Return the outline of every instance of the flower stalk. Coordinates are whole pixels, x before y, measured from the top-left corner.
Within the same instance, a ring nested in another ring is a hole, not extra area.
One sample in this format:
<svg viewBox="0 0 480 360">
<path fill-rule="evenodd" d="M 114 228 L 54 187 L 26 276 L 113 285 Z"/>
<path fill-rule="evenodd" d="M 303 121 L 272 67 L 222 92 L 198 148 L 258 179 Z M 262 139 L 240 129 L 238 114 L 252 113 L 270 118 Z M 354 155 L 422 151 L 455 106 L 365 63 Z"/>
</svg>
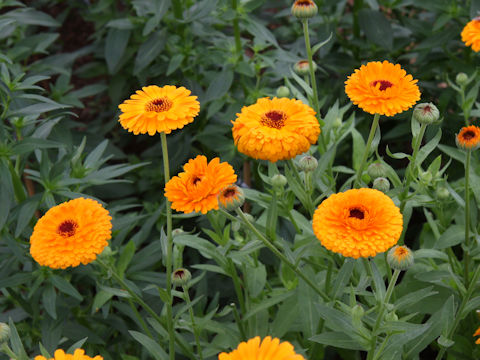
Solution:
<svg viewBox="0 0 480 360">
<path fill-rule="evenodd" d="M 200 338 L 198 328 L 195 322 L 195 321 L 191 300 L 189 294 L 188 284 L 183 284 L 182 287 L 184 295 L 185 300 L 189 309 L 189 314 L 191 322 L 197 348 L 197 352 L 200 360 L 203 360 L 202 349 L 200 343 Z"/>
<path fill-rule="evenodd" d="M 471 152 L 472 152 L 469 148 L 466 153 L 465 170 L 465 243 L 464 266 L 464 282 L 466 289 L 469 284 L 469 272 L 470 252 L 469 248 L 470 242 L 470 238 L 469 234 L 470 228 L 470 200 L 469 177 L 470 172 Z"/>
<path fill-rule="evenodd" d="M 363 173 L 364 168 L 369 155 L 372 142 L 377 128 L 379 123 L 380 114 L 376 113 L 375 113 L 374 117 L 369 134 L 362 159 L 358 169 L 357 170 L 355 177 L 354 183 L 354 187 L 358 187 L 361 183 L 361 177 Z"/>
</svg>

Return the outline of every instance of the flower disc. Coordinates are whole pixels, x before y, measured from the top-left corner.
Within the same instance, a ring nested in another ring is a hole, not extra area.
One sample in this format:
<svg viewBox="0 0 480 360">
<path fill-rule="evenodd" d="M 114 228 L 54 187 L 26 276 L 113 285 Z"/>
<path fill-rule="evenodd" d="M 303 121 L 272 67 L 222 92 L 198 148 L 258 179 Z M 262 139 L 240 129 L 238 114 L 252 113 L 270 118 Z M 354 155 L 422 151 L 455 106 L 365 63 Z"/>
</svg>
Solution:
<svg viewBox="0 0 480 360">
<path fill-rule="evenodd" d="M 77 198 L 56 206 L 48 210 L 43 217 L 37 221 L 30 239 L 30 252 L 35 261 L 41 265 L 56 269 L 64 269 L 71 266 L 75 267 L 81 264 L 87 264 L 95 260 L 97 255 L 108 245 L 108 241 L 111 237 L 111 218 L 108 211 L 99 203 L 93 199 Z"/>
<path fill-rule="evenodd" d="M 466 24 L 461 33 L 461 37 L 466 46 L 471 46 L 475 52 L 480 52 L 480 17 L 472 20 Z"/>
<path fill-rule="evenodd" d="M 242 108 L 241 112 L 233 123 L 232 131 L 235 144 L 240 152 L 253 158 L 275 162 L 279 160 L 291 159 L 298 155 L 307 151 L 317 140 L 320 133 L 320 128 L 313 109 L 299 100 L 284 98 L 260 98 L 255 104 Z"/>
<path fill-rule="evenodd" d="M 241 342 L 236 349 L 229 353 L 224 352 L 218 355 L 218 360 L 305 360 L 304 357 L 295 353 L 294 348 L 289 342 L 282 342 L 281 344 L 278 338 L 272 338 L 269 336 L 265 337 L 261 343 L 258 335 L 257 337 L 251 339 L 246 342 Z"/>
<path fill-rule="evenodd" d="M 349 190 L 345 192 L 332 195 L 321 203 L 316 210 L 313 217 L 313 229 L 316 236 L 324 247 L 343 256 L 356 258 L 374 256 L 378 253 L 384 252 L 397 243 L 403 229 L 403 218 L 399 209 L 388 196 L 378 190 L 367 188 Z"/>
<path fill-rule="evenodd" d="M 43 356 L 39 355 L 34 358 L 34 360 L 103 360 L 102 356 L 98 355 L 93 358 L 89 357 L 90 356 L 85 355 L 85 351 L 82 349 L 77 349 L 75 350 L 73 355 L 71 354 L 67 354 L 61 349 L 57 349 L 54 354 L 54 358 L 52 358 L 48 359 Z"/>
<path fill-rule="evenodd" d="M 381 62 L 370 62 L 362 66 L 349 76 L 346 82 L 345 90 L 352 102 L 368 113 L 390 116 L 403 112 L 413 106 L 420 98 L 420 92 L 415 80 L 409 75 L 397 64 L 393 64 L 386 61 Z"/>
<path fill-rule="evenodd" d="M 464 127 L 459 132 L 456 137 L 456 143 L 458 147 L 468 150 L 474 150 L 480 148 L 480 128 L 471 124 L 470 126 Z"/>
<path fill-rule="evenodd" d="M 165 186 L 165 195 L 172 204 L 172 208 L 185 213 L 198 212 L 206 213 L 210 210 L 219 208 L 217 197 L 221 189 L 234 183 L 237 179 L 232 166 L 225 162 L 220 164 L 220 158 L 214 158 L 208 164 L 206 156 L 198 155 L 195 159 L 191 159 L 184 166 L 184 171 L 171 179 Z"/>
<path fill-rule="evenodd" d="M 191 92 L 183 87 L 177 87 L 169 85 L 163 87 L 153 86 L 144 87 L 118 106 L 122 112 L 119 119 L 122 126 L 130 132 L 133 132 L 135 135 L 148 133 L 150 135 L 162 132 L 168 134 L 173 130 L 182 128 L 187 124 L 193 122 L 195 116 L 199 114 L 200 106 L 196 96 L 189 96 Z"/>
</svg>

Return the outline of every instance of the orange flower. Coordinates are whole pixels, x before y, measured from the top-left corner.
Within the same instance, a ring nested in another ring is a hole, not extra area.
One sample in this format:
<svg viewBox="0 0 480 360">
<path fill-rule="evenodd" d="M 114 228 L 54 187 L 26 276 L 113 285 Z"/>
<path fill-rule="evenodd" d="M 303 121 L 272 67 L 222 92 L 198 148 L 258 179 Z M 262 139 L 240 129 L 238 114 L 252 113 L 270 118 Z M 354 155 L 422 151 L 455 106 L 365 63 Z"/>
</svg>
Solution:
<svg viewBox="0 0 480 360">
<path fill-rule="evenodd" d="M 130 132 L 133 132 L 135 135 L 148 133 L 150 135 L 162 132 L 168 134 L 173 130 L 182 128 L 187 124 L 193 122 L 195 116 L 199 114 L 200 106 L 196 96 L 189 96 L 191 92 L 183 87 L 177 88 L 174 86 L 168 85 L 161 88 L 153 85 L 144 87 L 118 106 L 122 112 L 119 119 L 122 126 Z"/>
<path fill-rule="evenodd" d="M 466 24 L 461 33 L 461 37 L 466 46 L 471 46 L 475 52 L 480 52 L 480 17 L 477 17 L 472 20 Z"/>
<path fill-rule="evenodd" d="M 467 127 L 463 127 L 456 137 L 456 143 L 458 147 L 468 150 L 474 150 L 480 148 L 480 128 L 476 126 L 472 125 Z"/>
<path fill-rule="evenodd" d="M 313 217 L 313 231 L 324 247 L 343 256 L 356 258 L 374 256 L 378 253 L 384 252 L 397 243 L 403 228 L 403 218 L 399 209 L 388 196 L 378 190 L 367 188 L 349 190 L 345 192 L 332 195 L 321 203 L 316 210 Z"/>
<path fill-rule="evenodd" d="M 33 258 L 41 265 L 56 269 L 64 269 L 70 266 L 74 267 L 83 264 L 87 264 L 95 260 L 97 255 L 108 245 L 108 241 L 111 237 L 111 218 L 108 211 L 99 203 L 92 199 L 78 198 L 61 204 L 49 209 L 43 217 L 37 221 L 30 239 L 30 252 Z"/>
<path fill-rule="evenodd" d="M 347 78 L 345 89 L 346 93 L 354 104 L 370 114 L 377 114 L 391 116 L 404 111 L 413 106 L 420 98 L 420 92 L 415 80 L 409 75 L 397 64 L 392 64 L 387 61 L 379 62 L 368 62 L 367 65 L 363 65 Z"/>
<path fill-rule="evenodd" d="M 473 335 L 473 337 L 478 336 L 480 335 L 480 327 L 478 328 L 477 329 Z M 478 338 L 475 342 L 476 344 L 480 344 L 480 338 Z"/>
<path fill-rule="evenodd" d="M 165 186 L 165 195 L 172 204 L 173 209 L 187 213 L 194 212 L 201 212 L 204 214 L 210 210 L 219 208 L 217 197 L 220 190 L 226 186 L 234 183 L 237 179 L 233 169 L 227 162 L 221 163 L 219 158 L 214 158 L 208 164 L 206 156 L 198 155 L 195 159 L 191 159 L 184 166 L 184 171 L 177 176 L 173 177 Z"/>
<path fill-rule="evenodd" d="M 304 357 L 295 353 L 294 348 L 289 342 L 282 342 L 281 344 L 278 338 L 272 338 L 269 336 L 265 337 L 261 343 L 259 336 L 251 339 L 246 342 L 241 342 L 236 349 L 229 353 L 219 353 L 218 360 L 305 360 Z"/>
<path fill-rule="evenodd" d="M 34 360 L 103 360 L 102 356 L 98 355 L 93 358 L 89 357 L 90 356 L 85 355 L 85 351 L 82 349 L 77 349 L 75 350 L 73 355 L 71 354 L 67 354 L 61 349 L 57 349 L 54 354 L 54 358 L 52 358 L 48 359 L 43 356 L 39 355 L 34 358 Z"/>
<path fill-rule="evenodd" d="M 261 98 L 253 105 L 242 108 L 241 112 L 233 123 L 232 131 L 235 144 L 240 152 L 256 159 L 268 160 L 274 162 L 280 160 L 291 159 L 298 155 L 307 151 L 317 140 L 320 133 L 320 128 L 313 109 L 299 100 L 284 98 Z"/>
<path fill-rule="evenodd" d="M 218 195 L 218 200 L 220 208 L 227 210 L 227 211 L 234 210 L 243 205 L 245 198 L 243 191 L 241 188 L 234 184 L 225 187 L 221 189 Z"/>
</svg>

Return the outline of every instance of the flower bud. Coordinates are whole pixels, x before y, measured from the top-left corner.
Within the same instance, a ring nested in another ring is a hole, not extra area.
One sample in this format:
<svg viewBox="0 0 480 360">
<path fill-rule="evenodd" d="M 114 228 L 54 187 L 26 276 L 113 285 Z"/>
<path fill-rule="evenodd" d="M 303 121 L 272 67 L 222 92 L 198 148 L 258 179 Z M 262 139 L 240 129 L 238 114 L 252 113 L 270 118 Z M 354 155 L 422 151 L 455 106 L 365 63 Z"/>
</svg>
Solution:
<svg viewBox="0 0 480 360">
<path fill-rule="evenodd" d="M 395 270 L 405 270 L 412 266 L 414 262 L 414 257 L 412 251 L 408 247 L 404 246 L 395 245 L 395 246 L 391 248 L 388 252 L 387 257 L 387 261 L 391 268 Z"/>
<path fill-rule="evenodd" d="M 3 343 L 8 341 L 10 337 L 10 328 L 6 323 L 0 322 L 0 343 Z"/>
<path fill-rule="evenodd" d="M 175 286 L 182 286 L 186 284 L 191 278 L 191 274 L 188 270 L 183 268 L 179 268 L 172 273 L 172 278 L 171 276 L 172 284 Z"/>
<path fill-rule="evenodd" d="M 289 97 L 290 93 L 290 91 L 288 87 L 284 86 L 281 86 L 277 88 L 276 92 L 276 96 L 280 98 L 285 97 Z"/>
<path fill-rule="evenodd" d="M 302 171 L 309 172 L 313 172 L 318 166 L 318 162 L 316 158 L 312 156 L 308 155 L 302 157 L 299 162 L 299 169 Z"/>
<path fill-rule="evenodd" d="M 185 232 L 184 231 L 184 230 L 180 228 L 177 228 L 172 230 L 172 235 L 175 236 L 179 235 Z"/>
<path fill-rule="evenodd" d="M 390 312 L 386 314 L 385 319 L 387 321 L 392 321 L 390 322 L 398 321 L 398 317 L 394 311 L 392 312 Z"/>
<path fill-rule="evenodd" d="M 448 189 L 445 187 L 441 186 L 436 189 L 436 195 L 438 199 L 442 200 L 446 200 L 450 197 L 450 193 Z"/>
<path fill-rule="evenodd" d="M 282 188 L 287 184 L 287 180 L 286 177 L 280 174 L 276 174 L 271 177 L 271 179 L 272 185 L 275 187 Z"/>
<path fill-rule="evenodd" d="M 368 175 L 373 179 L 381 177 L 385 177 L 387 174 L 387 169 L 385 165 L 383 163 L 379 162 L 374 162 L 368 166 L 367 171 Z"/>
<path fill-rule="evenodd" d="M 429 171 L 424 171 L 419 174 L 420 181 L 426 185 L 430 185 L 433 179 L 433 174 Z"/>
<path fill-rule="evenodd" d="M 437 107 L 432 103 L 421 103 L 416 105 L 413 111 L 413 118 L 418 122 L 422 124 L 431 124 L 435 122 L 439 119 L 439 111 Z"/>
<path fill-rule="evenodd" d="M 292 15 L 300 19 L 307 19 L 313 17 L 318 13 L 318 9 L 317 6 L 314 1 L 310 0 L 296 0 L 292 6 L 291 11 Z"/>
<path fill-rule="evenodd" d="M 468 81 L 468 75 L 462 72 L 461 72 L 456 75 L 456 79 L 455 80 L 458 85 L 462 87 L 466 85 L 467 85 Z"/>
<path fill-rule="evenodd" d="M 234 184 L 222 188 L 217 196 L 219 207 L 227 211 L 232 211 L 243 205 L 245 198 L 243 191 L 241 188 Z"/>
<path fill-rule="evenodd" d="M 333 122 L 332 124 L 332 128 L 334 129 L 338 129 L 339 128 L 343 125 L 342 118 L 338 117 L 336 117 Z"/>
<path fill-rule="evenodd" d="M 390 183 L 388 179 L 383 177 L 378 177 L 380 178 L 376 178 L 373 183 L 373 188 L 381 191 L 385 193 L 386 192 L 390 189 Z"/>
<path fill-rule="evenodd" d="M 300 60 L 294 65 L 294 69 L 297 74 L 301 76 L 304 76 L 309 74 L 309 64 L 308 60 Z M 316 63 L 312 61 L 312 65 L 314 73 L 316 71 L 317 67 Z"/>
<path fill-rule="evenodd" d="M 352 318 L 356 319 L 360 319 L 364 316 L 365 312 L 362 306 L 358 304 L 356 304 L 351 310 L 351 312 Z"/>
</svg>

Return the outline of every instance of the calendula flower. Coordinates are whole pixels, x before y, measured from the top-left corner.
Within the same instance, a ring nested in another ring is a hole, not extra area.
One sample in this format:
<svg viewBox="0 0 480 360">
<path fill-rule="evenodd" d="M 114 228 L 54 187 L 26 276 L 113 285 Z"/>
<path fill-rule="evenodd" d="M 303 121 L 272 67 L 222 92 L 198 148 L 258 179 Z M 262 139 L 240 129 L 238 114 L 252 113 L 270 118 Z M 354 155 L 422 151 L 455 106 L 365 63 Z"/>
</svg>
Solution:
<svg viewBox="0 0 480 360">
<path fill-rule="evenodd" d="M 53 358 L 48 359 L 43 356 L 39 355 L 34 358 L 34 360 L 103 360 L 102 356 L 98 355 L 94 357 L 93 358 L 86 355 L 85 356 L 85 351 L 82 349 L 77 349 L 75 350 L 73 355 L 71 354 L 67 354 L 61 349 L 59 349 L 55 351 L 54 356 Z"/>
<path fill-rule="evenodd" d="M 291 8 L 291 11 L 292 15 L 300 19 L 306 19 L 311 18 L 317 14 L 318 10 L 317 6 L 313 0 L 296 0 L 293 4 Z"/>
<path fill-rule="evenodd" d="M 480 336 L 480 326 L 474 333 L 473 335 L 474 337 L 476 336 Z M 480 344 L 480 338 L 478 338 L 475 342 L 476 344 Z"/>
<path fill-rule="evenodd" d="M 295 353 L 294 348 L 289 342 L 282 342 L 277 338 L 265 337 L 262 342 L 259 336 L 251 339 L 246 342 L 241 342 L 236 349 L 229 353 L 219 353 L 218 360 L 305 360 L 304 357 Z"/>
<path fill-rule="evenodd" d="M 461 37 L 466 46 L 470 46 L 476 52 L 480 51 L 480 17 L 477 17 L 472 20 L 466 24 L 461 33 Z"/>
<path fill-rule="evenodd" d="M 298 155 L 307 151 L 317 140 L 320 133 L 320 128 L 313 109 L 299 100 L 284 98 L 260 98 L 255 104 L 242 108 L 241 112 L 233 123 L 232 133 L 236 146 L 240 152 L 256 159 L 268 160 L 274 162 L 280 160 L 291 159 Z"/>
<path fill-rule="evenodd" d="M 218 197 L 219 206 L 223 209 L 229 211 L 234 210 L 243 205 L 245 198 L 243 191 L 241 188 L 234 184 L 227 186 L 220 190 Z"/>
<path fill-rule="evenodd" d="M 202 155 L 198 155 L 195 159 L 191 159 L 183 167 L 184 171 L 171 179 L 165 186 L 165 195 L 172 204 L 173 209 L 187 213 L 195 211 L 200 212 L 204 214 L 213 209 L 217 210 L 219 206 L 217 197 L 221 189 L 228 185 L 235 183 L 237 178 L 231 165 L 225 162 L 220 164 L 220 158 L 215 158 L 208 162 L 206 157 Z"/>
<path fill-rule="evenodd" d="M 187 124 L 193 122 L 194 118 L 199 112 L 200 106 L 196 96 L 190 96 L 190 91 L 183 87 L 177 87 L 169 85 L 162 87 L 152 85 L 144 87 L 118 106 L 122 112 L 119 119 L 122 126 L 130 132 L 136 134 L 145 134 L 154 135 L 161 132 L 168 134 L 173 130 L 182 128 Z"/>
<path fill-rule="evenodd" d="M 391 268 L 399 270 L 405 270 L 412 266 L 414 262 L 414 257 L 412 251 L 406 246 L 402 245 L 400 246 L 396 245 L 388 251 L 387 257 L 387 261 Z"/>
<path fill-rule="evenodd" d="M 324 247 L 343 256 L 356 258 L 374 256 L 379 253 L 384 252 L 397 243 L 403 228 L 403 218 L 399 209 L 388 196 L 378 190 L 367 188 L 349 190 L 345 192 L 332 195 L 321 203 L 316 210 L 313 217 L 313 229 L 316 236 Z"/>
<path fill-rule="evenodd" d="M 470 150 L 474 150 L 480 148 L 480 128 L 476 126 L 472 125 L 471 126 L 463 127 L 456 137 L 456 143 L 458 147 L 463 149 Z"/>
<path fill-rule="evenodd" d="M 387 61 L 380 62 L 376 61 L 363 65 L 352 74 L 345 83 L 345 90 L 352 102 L 368 113 L 390 116 L 403 112 L 413 106 L 420 98 L 420 92 L 418 86 L 416 85 L 417 81 L 397 64 L 393 64 Z"/>
<path fill-rule="evenodd" d="M 56 269 L 63 269 L 89 263 L 96 259 L 97 255 L 101 253 L 108 244 L 111 234 L 112 223 L 109 213 L 102 205 L 93 199 L 78 198 L 61 204 L 49 209 L 43 217 L 37 221 L 30 239 L 30 252 L 35 261 L 41 265 Z"/>
</svg>

